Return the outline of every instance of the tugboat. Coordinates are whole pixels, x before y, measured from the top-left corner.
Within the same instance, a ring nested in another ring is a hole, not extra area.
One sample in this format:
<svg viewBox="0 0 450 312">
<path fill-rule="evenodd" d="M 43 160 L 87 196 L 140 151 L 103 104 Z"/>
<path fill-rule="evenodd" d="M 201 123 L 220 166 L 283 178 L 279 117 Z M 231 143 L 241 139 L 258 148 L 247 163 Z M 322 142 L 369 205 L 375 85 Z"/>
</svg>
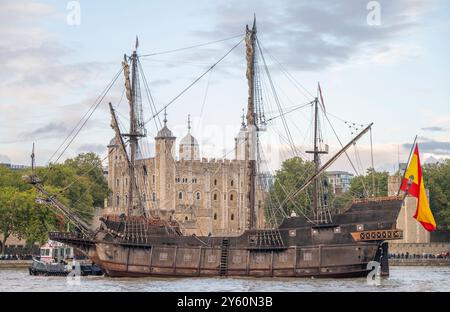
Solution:
<svg viewBox="0 0 450 312">
<path fill-rule="evenodd" d="M 281 223 L 263 228 L 257 228 L 258 209 L 263 209 L 254 201 L 259 174 L 257 157 L 247 157 L 245 174 L 249 183 L 248 192 L 244 199 L 249 212 L 248 228 L 238 236 L 208 236 L 184 235 L 177 221 L 148 214 L 141 203 L 142 193 L 137 182 L 136 155 L 139 139 L 145 135 L 139 105 L 139 85 L 136 81 L 139 58 L 135 50 L 131 56 L 126 57 L 122 64 L 125 77 L 126 94 L 130 105 L 130 128 L 127 134 L 121 134 L 114 109 L 110 103 L 112 126 L 115 132 L 117 148 L 121 150 L 127 162 L 130 179 L 126 215 L 108 215 L 100 218 L 101 226 L 94 230 L 45 189 L 38 177 L 33 174 L 28 177 L 29 182 L 45 197 L 45 202 L 67 217 L 77 228 L 77 232 L 50 232 L 51 239 L 80 249 L 110 277 L 172 276 L 195 277 L 202 276 L 331 277 L 365 277 L 370 270 L 369 262 L 374 261 L 381 263 L 381 274 L 389 275 L 387 241 L 402 239 L 402 231 L 396 228 L 396 221 L 404 198 L 400 196 L 363 198 L 356 200 L 342 213 L 332 213 L 320 194 L 321 183 L 325 170 L 372 128 L 372 124 L 360 129 L 359 133 L 338 152 L 322 165 L 320 155 L 328 152 L 320 149 L 318 130 L 319 101 L 317 97 L 310 103 L 314 110 L 314 135 L 313 150 L 315 170 L 306 182 L 279 204 L 279 209 L 284 209 L 287 202 L 308 188 L 312 190 L 311 215 L 285 216 Z M 247 26 L 245 35 L 247 68 L 247 77 L 249 88 L 247 115 L 248 136 L 257 135 L 265 126 L 258 116 L 258 84 L 255 80 L 256 26 L 254 21 L 252 29 Z M 246 145 L 246 155 L 256 155 L 256 145 L 249 139 Z M 131 66 L 132 72 L 131 82 L 129 75 Z"/>
<path fill-rule="evenodd" d="M 40 257 L 33 257 L 33 262 L 29 269 L 29 274 L 32 275 L 59 276 L 65 276 L 74 271 L 82 276 L 93 275 L 103 275 L 102 270 L 97 266 L 93 264 L 78 262 L 75 261 L 74 248 L 69 246 L 55 241 L 47 240 L 49 241 L 40 248 Z"/>
</svg>

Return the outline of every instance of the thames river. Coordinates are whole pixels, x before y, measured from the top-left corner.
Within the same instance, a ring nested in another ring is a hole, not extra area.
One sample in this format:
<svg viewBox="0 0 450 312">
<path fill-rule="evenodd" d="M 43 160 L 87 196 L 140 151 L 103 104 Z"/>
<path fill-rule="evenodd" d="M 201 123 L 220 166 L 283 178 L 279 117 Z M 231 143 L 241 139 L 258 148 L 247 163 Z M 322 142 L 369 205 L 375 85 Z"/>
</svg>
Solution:
<svg viewBox="0 0 450 312">
<path fill-rule="evenodd" d="M 365 278 L 343 279 L 279 278 L 154 278 L 113 278 L 93 276 L 81 277 L 77 280 L 63 277 L 30 276 L 27 269 L 0 269 L 0 292 L 33 292 L 37 291 L 52 292 L 64 291 L 69 292 L 111 292 L 143 291 L 148 292 L 159 291 L 163 292 L 206 291 L 242 292 L 257 291 L 289 292 L 298 291 L 312 292 L 319 291 L 348 291 L 352 292 L 359 291 L 418 291 L 422 292 L 437 291 L 450 291 L 450 267 L 391 267 L 391 275 L 387 278 L 381 278 L 379 283 L 369 282 Z"/>
</svg>

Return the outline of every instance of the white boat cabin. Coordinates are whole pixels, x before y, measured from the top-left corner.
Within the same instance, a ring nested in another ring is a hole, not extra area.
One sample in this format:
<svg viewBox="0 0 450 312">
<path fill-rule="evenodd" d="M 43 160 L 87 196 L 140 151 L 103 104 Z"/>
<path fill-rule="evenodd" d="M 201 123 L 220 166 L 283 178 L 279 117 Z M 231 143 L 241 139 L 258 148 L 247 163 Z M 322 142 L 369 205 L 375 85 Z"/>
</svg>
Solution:
<svg viewBox="0 0 450 312">
<path fill-rule="evenodd" d="M 59 262 L 63 260 L 73 259 L 74 255 L 74 251 L 72 247 L 61 243 L 50 240 L 40 248 L 40 261 L 49 263 L 54 262 Z"/>
</svg>

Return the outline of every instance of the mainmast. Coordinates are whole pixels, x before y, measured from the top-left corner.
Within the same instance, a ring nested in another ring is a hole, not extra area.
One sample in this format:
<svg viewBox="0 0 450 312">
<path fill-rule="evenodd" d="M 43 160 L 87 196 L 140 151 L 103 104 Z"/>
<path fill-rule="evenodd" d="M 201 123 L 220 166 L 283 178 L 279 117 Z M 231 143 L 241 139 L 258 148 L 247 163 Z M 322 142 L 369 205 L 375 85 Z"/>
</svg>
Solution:
<svg viewBox="0 0 450 312">
<path fill-rule="evenodd" d="M 257 138 L 256 138 L 258 129 L 255 120 L 255 54 L 256 32 L 256 16 L 253 22 L 252 30 L 246 25 L 246 36 L 245 40 L 246 44 L 246 48 L 247 70 L 246 75 L 248 82 L 248 97 L 247 116 L 246 114 L 248 134 L 245 153 L 246 158 L 249 162 L 249 168 L 247 177 L 248 181 L 248 196 L 249 224 L 249 228 L 252 229 L 256 227 L 256 221 L 257 215 L 255 210 L 256 176 L 256 144 Z"/>
<path fill-rule="evenodd" d="M 135 49 L 130 57 L 131 61 L 131 84 L 129 77 L 130 72 L 126 56 L 122 64 L 124 69 L 126 93 L 130 108 L 130 124 L 129 133 L 123 135 L 129 137 L 130 146 L 129 165 L 129 178 L 128 191 L 127 214 L 132 216 L 134 208 L 139 208 L 139 213 L 144 215 L 144 208 L 140 199 L 139 193 L 137 191 L 137 187 L 135 173 L 135 166 L 136 154 L 138 146 L 138 138 L 146 135 L 143 127 L 142 112 L 140 93 L 138 70 L 138 56 Z M 136 37 L 136 47 L 137 49 L 138 42 Z M 138 207 L 133 204 L 137 201 Z"/>
</svg>

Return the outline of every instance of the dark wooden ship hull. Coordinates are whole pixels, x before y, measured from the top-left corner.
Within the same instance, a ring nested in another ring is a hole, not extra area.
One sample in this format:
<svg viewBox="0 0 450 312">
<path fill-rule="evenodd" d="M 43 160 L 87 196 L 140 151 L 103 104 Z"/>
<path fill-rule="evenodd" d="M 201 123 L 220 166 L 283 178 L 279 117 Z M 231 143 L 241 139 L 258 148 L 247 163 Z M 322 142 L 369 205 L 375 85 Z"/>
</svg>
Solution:
<svg viewBox="0 0 450 312">
<path fill-rule="evenodd" d="M 166 227 L 160 224 L 149 225 L 141 219 L 104 219 L 102 228 L 97 231 L 95 238 L 88 239 L 67 233 L 51 233 L 52 239 L 80 248 L 110 277 L 120 277 L 164 276 L 171 277 L 213 277 L 217 276 L 252 277 L 350 277 L 366 276 L 370 270 L 367 266 L 370 261 L 381 262 L 381 273 L 388 275 L 387 248 L 387 240 L 402 238 L 402 231 L 395 228 L 397 218 L 403 199 L 396 197 L 380 199 L 372 199 L 353 203 L 351 207 L 344 213 L 332 216 L 333 224 L 314 225 L 303 217 L 286 218 L 277 229 L 249 230 L 236 237 L 213 237 L 183 236 L 175 230 L 168 231 Z"/>
</svg>

